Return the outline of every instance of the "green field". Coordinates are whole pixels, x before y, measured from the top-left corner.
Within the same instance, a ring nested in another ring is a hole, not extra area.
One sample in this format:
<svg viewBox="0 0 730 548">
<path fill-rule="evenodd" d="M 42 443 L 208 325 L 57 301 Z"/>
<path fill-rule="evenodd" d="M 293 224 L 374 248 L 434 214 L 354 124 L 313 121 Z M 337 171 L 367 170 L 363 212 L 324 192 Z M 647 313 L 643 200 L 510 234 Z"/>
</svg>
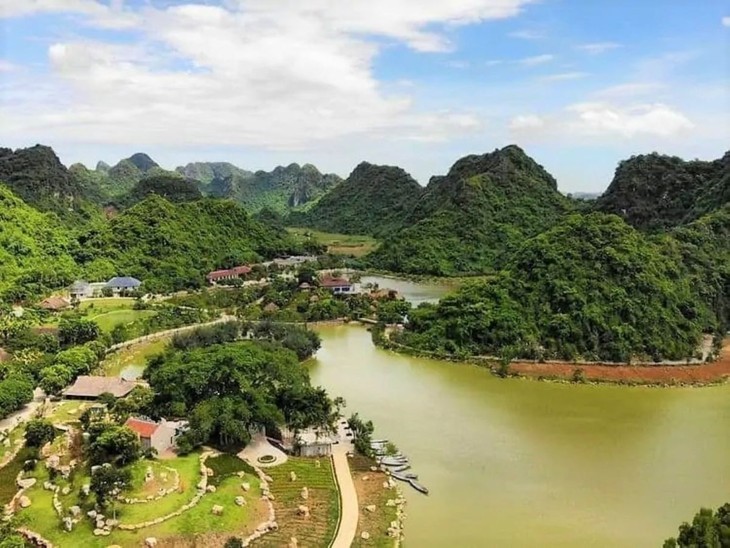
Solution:
<svg viewBox="0 0 730 548">
<path fill-rule="evenodd" d="M 90 315 L 99 314 L 112 311 L 127 309 L 132 309 L 135 299 L 126 297 L 113 297 L 108 298 L 97 298 L 84 300 L 79 303 L 79 311 L 86 312 Z"/>
<path fill-rule="evenodd" d="M 372 251 L 378 246 L 378 242 L 374 238 L 364 235 L 348 235 L 322 232 L 312 229 L 291 227 L 286 229 L 301 242 L 312 240 L 327 246 L 329 253 L 345 255 L 352 255 L 358 257 L 362 256 Z"/>
<path fill-rule="evenodd" d="M 320 468 L 316 468 L 315 459 L 291 457 L 282 465 L 266 469 L 266 473 L 274 480 L 270 487 L 275 497 L 274 503 L 279 530 L 265 535 L 256 545 L 270 548 L 286 546 L 291 537 L 296 537 L 301 547 L 327 547 L 334 536 L 339 519 L 340 507 L 339 494 L 334 478 L 331 459 L 327 458 L 320 459 Z M 309 507 L 311 517 L 305 518 L 297 514 L 297 509 L 301 504 Z M 306 501 L 300 498 L 301 489 L 304 485 L 308 487 L 310 497 Z M 290 474 L 293 470 L 298 478 L 295 482 L 290 481 Z"/>
</svg>

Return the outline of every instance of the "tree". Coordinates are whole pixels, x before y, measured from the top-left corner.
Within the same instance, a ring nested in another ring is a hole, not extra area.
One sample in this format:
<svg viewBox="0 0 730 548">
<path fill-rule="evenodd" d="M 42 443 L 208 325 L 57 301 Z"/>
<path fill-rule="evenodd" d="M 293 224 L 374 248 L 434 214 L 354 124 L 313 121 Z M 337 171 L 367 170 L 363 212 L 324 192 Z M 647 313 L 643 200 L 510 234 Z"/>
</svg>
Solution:
<svg viewBox="0 0 730 548">
<path fill-rule="evenodd" d="M 224 548 L 243 548 L 243 543 L 241 539 L 236 537 L 231 537 L 226 540 L 226 541 L 224 545 Z"/>
<path fill-rule="evenodd" d="M 56 435 L 56 431 L 52 423 L 46 419 L 32 419 L 26 424 L 25 436 L 26 444 L 31 447 L 41 447 L 47 443 L 53 441 Z"/>
<path fill-rule="evenodd" d="M 79 345 L 99 338 L 100 330 L 98 324 L 90 320 L 79 318 L 65 319 L 60 320 L 58 333 L 60 344 L 63 346 Z"/>
<path fill-rule="evenodd" d="M 377 314 L 377 320 L 382 323 L 389 324 L 403 323 L 404 319 L 411 309 L 411 304 L 404 300 L 395 299 L 391 300 L 383 300 L 378 303 Z"/>
<path fill-rule="evenodd" d="M 114 425 L 102 425 L 102 430 L 89 445 L 89 455 L 92 463 L 97 464 L 104 462 L 114 461 L 120 465 L 125 465 L 139 458 L 141 454 L 141 447 L 139 439 L 136 433 L 124 426 Z"/>
<path fill-rule="evenodd" d="M 58 365 L 59 366 L 49 366 L 41 370 L 39 385 L 46 394 L 53 395 L 59 394 L 64 388 L 70 384 L 73 379 L 73 374 L 67 367 Z"/>
<path fill-rule="evenodd" d="M 128 469 L 122 468 L 116 468 L 108 464 L 105 464 L 96 469 L 92 475 L 90 485 L 90 491 L 95 494 L 97 503 L 100 507 L 105 507 L 110 498 L 130 487 L 131 481 L 131 473 Z"/>
<path fill-rule="evenodd" d="M 664 548 L 730 548 L 730 502 L 720 507 L 715 513 L 712 509 L 703 508 L 695 515 L 691 524 L 685 522 L 679 528 L 679 534 L 677 538 L 667 539 L 664 544 Z"/>
<path fill-rule="evenodd" d="M 6 345 L 10 339 L 18 335 L 29 328 L 30 322 L 26 319 L 22 317 L 18 317 L 9 306 L 2 305 L 0 308 L 0 340 L 4 346 Z"/>
</svg>

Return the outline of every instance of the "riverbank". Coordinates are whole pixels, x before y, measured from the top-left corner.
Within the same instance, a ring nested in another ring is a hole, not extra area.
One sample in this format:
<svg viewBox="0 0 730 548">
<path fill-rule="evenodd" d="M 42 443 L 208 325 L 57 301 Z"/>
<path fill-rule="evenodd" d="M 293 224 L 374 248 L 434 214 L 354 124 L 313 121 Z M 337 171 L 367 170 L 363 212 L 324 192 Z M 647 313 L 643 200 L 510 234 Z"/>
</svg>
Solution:
<svg viewBox="0 0 730 548">
<path fill-rule="evenodd" d="M 605 363 L 549 361 L 544 362 L 517 360 L 511 361 L 506 369 L 501 369 L 497 358 L 472 356 L 464 358 L 416 349 L 390 340 L 388 332 L 380 333 L 373 331 L 373 342 L 376 346 L 402 354 L 446 361 L 470 363 L 489 368 L 492 372 L 507 376 L 512 376 L 549 381 L 589 382 L 663 387 L 676 386 L 708 386 L 726 383 L 730 378 L 730 337 L 724 339 L 718 358 L 712 362 L 685 365 L 651 364 L 609 364 Z"/>
</svg>

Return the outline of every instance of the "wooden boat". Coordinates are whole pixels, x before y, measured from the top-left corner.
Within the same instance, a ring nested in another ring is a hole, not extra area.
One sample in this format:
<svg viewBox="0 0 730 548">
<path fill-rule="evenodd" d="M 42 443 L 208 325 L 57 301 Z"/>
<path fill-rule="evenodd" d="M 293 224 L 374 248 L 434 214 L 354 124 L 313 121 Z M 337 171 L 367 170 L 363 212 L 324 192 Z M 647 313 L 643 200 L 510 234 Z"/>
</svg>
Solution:
<svg viewBox="0 0 730 548">
<path fill-rule="evenodd" d="M 413 488 L 422 493 L 427 495 L 430 491 L 424 486 L 413 479 L 409 479 L 408 482 L 410 483 Z"/>
<path fill-rule="evenodd" d="M 403 474 L 395 472 L 391 472 L 390 477 L 391 477 L 400 481 L 406 482 L 410 482 L 412 480 Z"/>
<path fill-rule="evenodd" d="M 410 465 L 406 464 L 404 465 L 403 465 L 393 469 L 392 472 L 395 472 L 400 473 L 410 469 L 411 468 Z"/>
<path fill-rule="evenodd" d="M 398 457 L 386 456 L 379 459 L 379 464 L 391 467 L 397 467 L 402 466 L 408 464 L 408 459 L 404 457 Z"/>
<path fill-rule="evenodd" d="M 411 472 L 402 474 L 403 476 L 409 480 L 418 480 L 418 475 L 414 473 L 409 473 Z"/>
<path fill-rule="evenodd" d="M 376 440 L 371 440 L 371 445 L 374 444 L 383 445 L 388 443 L 388 440 L 386 439 L 374 439 Z"/>
</svg>

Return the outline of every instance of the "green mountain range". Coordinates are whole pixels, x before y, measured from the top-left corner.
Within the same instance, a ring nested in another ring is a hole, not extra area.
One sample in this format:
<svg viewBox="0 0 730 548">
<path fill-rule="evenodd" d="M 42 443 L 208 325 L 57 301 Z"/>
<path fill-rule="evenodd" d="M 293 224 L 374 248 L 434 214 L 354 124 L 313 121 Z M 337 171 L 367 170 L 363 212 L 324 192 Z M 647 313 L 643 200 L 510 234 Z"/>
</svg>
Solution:
<svg viewBox="0 0 730 548">
<path fill-rule="evenodd" d="M 365 234 L 377 236 L 385 236 L 401 228 L 415 205 L 423 190 L 415 180 L 401 168 L 389 166 L 379 166 L 364 162 L 359 164 L 347 179 L 324 196 L 306 212 L 293 212 L 288 219 L 289 224 L 332 232 L 348 234 Z"/>
</svg>

